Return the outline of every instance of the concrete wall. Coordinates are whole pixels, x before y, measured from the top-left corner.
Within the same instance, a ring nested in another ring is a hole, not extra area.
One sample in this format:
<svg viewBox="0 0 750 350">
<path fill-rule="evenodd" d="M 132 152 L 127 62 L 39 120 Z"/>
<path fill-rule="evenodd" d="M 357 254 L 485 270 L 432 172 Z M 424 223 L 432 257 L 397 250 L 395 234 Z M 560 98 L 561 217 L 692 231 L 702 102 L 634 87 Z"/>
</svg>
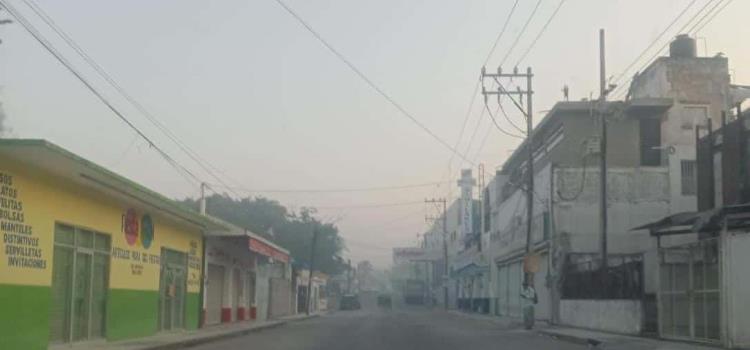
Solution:
<svg viewBox="0 0 750 350">
<path fill-rule="evenodd" d="M 722 331 L 726 346 L 748 348 L 750 347 L 750 304 L 747 299 L 750 295 L 750 274 L 746 268 L 750 263 L 750 257 L 747 253 L 750 249 L 750 233 L 744 232 L 724 234 L 721 245 L 722 252 L 722 276 L 721 285 L 724 290 L 721 297 L 725 323 L 727 329 Z"/>
<path fill-rule="evenodd" d="M 640 301 L 636 300 L 560 300 L 560 322 L 565 325 L 584 328 L 602 330 L 610 332 L 625 334 L 640 334 L 642 321 L 642 309 Z"/>
<path fill-rule="evenodd" d="M 608 169 L 608 245 L 611 253 L 637 253 L 649 248 L 654 244 L 646 231 L 634 232 L 632 228 L 661 219 L 670 213 L 668 172 L 663 168 L 632 168 L 628 169 Z M 599 248 L 599 168 L 587 168 L 582 188 L 583 169 L 556 169 L 555 179 L 556 191 L 559 195 L 556 201 L 554 218 L 556 231 L 566 233 L 570 238 L 570 250 L 577 252 L 596 252 Z"/>
<path fill-rule="evenodd" d="M 716 130 L 721 124 L 721 112 L 731 109 L 732 101 L 727 59 L 723 57 L 706 57 L 684 58 L 660 57 L 641 74 L 634 79 L 631 88 L 633 98 L 668 98 L 673 100 L 673 105 L 662 119 L 661 131 L 662 145 L 665 149 L 671 148 L 674 152 L 665 154 L 666 165 L 670 171 L 670 191 L 673 212 L 697 210 L 696 195 L 686 195 L 682 193 L 681 160 L 695 160 L 695 130 L 689 125 L 700 126 L 707 126 L 707 119 L 711 120 Z M 704 116 L 696 116 L 696 108 L 705 109 Z"/>
<path fill-rule="evenodd" d="M 599 117 L 595 114 L 581 113 L 570 113 L 561 117 L 562 121 L 564 137 L 550 152 L 550 157 L 558 166 L 571 166 L 580 167 L 583 163 L 582 157 L 584 148 L 582 146 L 583 141 L 600 135 Z M 634 118 L 612 119 L 608 124 L 608 146 L 607 153 L 609 167 L 632 167 L 640 165 L 640 134 L 639 121 Z M 586 164 L 593 165 L 598 164 L 598 156 L 589 156 L 586 160 Z"/>
</svg>

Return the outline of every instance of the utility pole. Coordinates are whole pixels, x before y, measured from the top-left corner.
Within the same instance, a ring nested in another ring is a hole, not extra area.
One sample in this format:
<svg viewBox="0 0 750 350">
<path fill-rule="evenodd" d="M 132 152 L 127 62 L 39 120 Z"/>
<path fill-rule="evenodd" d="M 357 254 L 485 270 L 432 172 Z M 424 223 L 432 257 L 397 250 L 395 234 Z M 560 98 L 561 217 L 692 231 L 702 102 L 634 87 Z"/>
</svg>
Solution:
<svg viewBox="0 0 750 350">
<path fill-rule="evenodd" d="M 448 262 L 447 229 L 447 201 L 445 198 L 433 199 L 425 200 L 425 203 L 432 204 L 442 204 L 442 225 L 443 247 L 443 292 L 443 305 L 445 310 L 449 309 L 448 308 L 448 270 L 449 266 Z"/>
<path fill-rule="evenodd" d="M 526 119 L 526 132 L 527 136 L 525 142 L 527 155 L 526 168 L 526 194 L 527 210 L 526 225 L 526 253 L 528 257 L 532 252 L 532 233 L 534 190 L 534 162 L 533 155 L 534 151 L 533 138 L 533 96 L 532 81 L 533 75 L 531 67 L 527 68 L 526 73 L 519 73 L 517 67 L 510 73 L 504 73 L 501 67 L 498 68 L 497 73 L 487 73 L 483 66 L 481 73 L 482 79 L 482 92 L 486 102 L 489 95 L 496 95 L 499 103 L 501 103 L 501 96 L 508 96 L 512 103 L 519 109 Z M 513 79 L 516 78 L 526 78 L 526 90 L 519 88 L 515 91 L 508 91 L 505 87 L 501 79 Z M 496 83 L 498 87 L 497 91 L 487 91 L 484 85 L 484 78 L 488 78 Z M 533 284 L 533 273 L 527 272 L 526 280 L 529 284 Z M 526 97 L 526 107 L 523 106 L 523 100 L 524 94 Z"/>
<path fill-rule="evenodd" d="M 308 281 L 307 293 L 307 297 L 306 314 L 310 316 L 312 301 L 312 285 L 314 268 L 315 254 L 316 247 L 318 236 L 318 229 L 314 227 L 313 232 L 310 259 L 310 265 Z"/>
<path fill-rule="evenodd" d="M 481 254 L 483 247 L 483 237 L 485 230 L 485 206 L 489 205 L 489 203 L 485 203 L 484 192 L 485 188 L 485 183 L 484 164 L 480 163 L 478 166 L 478 175 L 479 179 L 478 181 L 479 189 L 478 194 L 480 206 L 480 229 L 478 234 L 477 245 L 478 250 Z"/>
<path fill-rule="evenodd" d="M 608 91 L 606 84 L 605 53 L 605 34 L 604 29 L 600 29 L 599 33 L 600 55 L 600 95 L 599 99 L 600 129 L 600 220 L 600 230 L 601 270 L 602 286 L 606 287 L 608 262 L 607 241 L 607 225 L 608 227 L 607 216 L 607 121 L 605 108 L 606 98 Z"/>
<path fill-rule="evenodd" d="M 206 215 L 206 193 L 205 195 L 206 184 L 202 182 L 200 185 L 200 194 L 201 196 L 199 204 L 199 212 L 204 215 Z"/>
</svg>

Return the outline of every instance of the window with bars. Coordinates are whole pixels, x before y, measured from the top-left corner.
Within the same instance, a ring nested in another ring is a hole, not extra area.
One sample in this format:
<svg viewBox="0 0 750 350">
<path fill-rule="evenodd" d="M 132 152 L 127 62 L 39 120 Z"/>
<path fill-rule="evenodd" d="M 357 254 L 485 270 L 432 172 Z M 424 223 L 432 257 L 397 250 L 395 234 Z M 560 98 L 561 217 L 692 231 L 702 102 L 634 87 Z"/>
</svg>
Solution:
<svg viewBox="0 0 750 350">
<path fill-rule="evenodd" d="M 682 195 L 696 195 L 696 189 L 697 185 L 696 176 L 696 162 L 693 160 L 681 160 L 681 191 Z"/>
</svg>

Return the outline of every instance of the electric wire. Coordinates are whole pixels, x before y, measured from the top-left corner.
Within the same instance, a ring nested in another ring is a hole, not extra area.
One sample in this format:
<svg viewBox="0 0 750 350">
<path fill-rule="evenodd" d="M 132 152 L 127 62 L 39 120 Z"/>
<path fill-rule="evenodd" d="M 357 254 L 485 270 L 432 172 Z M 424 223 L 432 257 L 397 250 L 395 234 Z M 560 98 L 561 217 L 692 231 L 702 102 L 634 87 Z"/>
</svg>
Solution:
<svg viewBox="0 0 750 350">
<path fill-rule="evenodd" d="M 363 192 L 373 192 L 380 191 L 399 190 L 417 188 L 437 186 L 447 183 L 447 181 L 443 182 L 434 182 L 415 184 L 404 185 L 386 186 L 351 188 L 325 189 L 252 189 L 241 187 L 231 187 L 230 189 L 251 193 L 340 193 Z M 224 185 L 212 184 L 214 186 L 224 188 Z"/>
<path fill-rule="evenodd" d="M 463 120 L 459 135 L 454 146 L 454 148 L 458 149 L 458 147 L 463 138 L 464 133 L 475 102 L 478 95 L 478 90 L 481 83 L 481 76 L 476 81 L 466 113 Z M 484 67 L 488 63 L 497 47 L 498 44 L 506 31 L 511 18 L 517 7 L 520 0 L 515 0 L 509 12 L 504 21 L 501 29 L 494 41 L 484 61 L 483 65 Z M 452 164 L 455 154 L 452 152 L 448 162 L 448 167 L 446 177 L 450 177 L 452 170 Z M 473 142 L 473 137 L 468 141 L 470 146 Z M 481 111 L 479 119 L 481 120 L 483 111 Z M 477 161 L 473 160 L 474 164 Z M 450 188 L 449 193 L 450 195 Z"/>
<path fill-rule="evenodd" d="M 497 130 L 506 135 L 509 136 L 516 138 L 522 139 L 525 137 L 511 133 L 505 130 L 498 124 L 496 119 L 490 110 L 487 104 L 485 104 L 485 108 Z"/>
<path fill-rule="evenodd" d="M 687 22 L 686 21 L 683 25 L 677 32 L 678 34 L 683 32 L 714 0 L 710 0 L 703 5 Z M 667 41 L 647 60 L 638 68 L 637 72 L 641 71 L 649 65 L 671 42 Z M 633 80 L 634 76 L 631 76 L 626 82 L 621 85 L 618 85 L 610 94 L 615 93 L 613 92 L 618 91 L 617 95 L 621 95 L 623 91 L 627 92 L 627 90 L 621 90 L 625 85 L 630 83 Z"/>
<path fill-rule="evenodd" d="M 417 119 L 368 77 L 356 66 L 347 58 L 326 40 L 317 31 L 289 6 L 281 0 L 273 0 L 278 4 L 289 14 L 293 17 L 309 32 L 332 53 L 347 66 L 368 85 L 385 99 L 392 105 L 403 115 L 428 134 L 443 146 L 463 159 L 464 161 L 471 162 L 464 154 L 460 154 L 457 149 L 452 146 L 446 141 L 431 130 L 425 125 Z"/>
<path fill-rule="evenodd" d="M 648 46 L 619 74 L 613 82 L 616 85 L 638 61 L 660 40 L 667 32 L 670 28 L 676 24 L 676 22 L 699 0 L 692 0 L 669 24 L 669 25 L 662 30 L 654 40 L 652 40 Z"/>
<path fill-rule="evenodd" d="M 735 0 L 729 0 L 723 4 L 721 8 L 718 9 L 718 11 L 714 12 L 708 20 L 702 24 L 695 30 L 694 35 L 700 32 L 703 28 L 714 20 L 717 16 L 718 15 L 723 12 L 725 8 Z"/>
<path fill-rule="evenodd" d="M 139 129 L 100 92 L 54 47 L 15 7 L 5 0 L 0 0 L 0 5 L 6 9 L 38 43 L 39 43 L 59 62 L 69 71 L 116 116 L 148 143 L 149 147 L 153 149 L 169 164 L 179 172 L 183 172 L 198 183 L 202 182 L 197 176 L 174 159 Z"/>
<path fill-rule="evenodd" d="M 559 11 L 566 0 L 561 0 L 558 4 L 554 11 L 543 26 L 541 30 L 533 40 L 531 44 L 521 56 L 513 67 L 517 67 L 526 57 L 534 47 L 539 39 L 544 34 L 547 29 L 549 25 L 556 16 Z"/>
<path fill-rule="evenodd" d="M 69 35 L 56 23 L 52 17 L 48 15 L 41 6 L 33 0 L 21 0 L 54 31 L 75 51 L 103 78 L 124 98 L 132 105 L 177 146 L 203 169 L 208 174 L 224 185 L 226 184 L 211 168 L 218 170 L 206 160 L 202 158 L 186 144 L 182 141 L 162 123 L 138 101 L 134 98 L 99 64 Z"/>
<path fill-rule="evenodd" d="M 725 0 L 719 0 L 718 2 L 697 21 L 687 30 L 688 33 L 692 33 L 697 26 L 702 22 L 718 8 L 724 1 Z"/>
<path fill-rule="evenodd" d="M 516 37 L 516 38 L 511 46 L 508 50 L 505 55 L 501 61 L 500 66 L 502 66 L 513 51 L 516 46 L 526 30 L 529 24 L 534 17 L 541 4 L 542 0 L 538 0 L 534 8 L 524 24 L 521 30 Z"/>
</svg>

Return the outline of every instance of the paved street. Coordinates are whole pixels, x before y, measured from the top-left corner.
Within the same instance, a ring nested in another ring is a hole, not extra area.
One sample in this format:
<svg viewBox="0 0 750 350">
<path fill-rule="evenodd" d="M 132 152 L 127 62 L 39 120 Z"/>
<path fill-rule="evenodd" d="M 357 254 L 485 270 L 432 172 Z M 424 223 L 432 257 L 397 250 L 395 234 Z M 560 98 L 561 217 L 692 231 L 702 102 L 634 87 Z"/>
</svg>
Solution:
<svg viewBox="0 0 750 350">
<path fill-rule="evenodd" d="M 431 350 L 482 349 L 583 349 L 587 347 L 540 336 L 535 333 L 502 326 L 498 323 L 481 320 L 455 314 L 419 309 L 399 309 L 388 311 L 373 309 L 354 311 L 340 311 L 325 316 L 255 333 L 245 336 L 207 344 L 194 348 L 202 350 L 258 349 L 269 350 L 290 350 L 315 349 L 328 350 L 371 349 L 427 349 Z"/>
</svg>

